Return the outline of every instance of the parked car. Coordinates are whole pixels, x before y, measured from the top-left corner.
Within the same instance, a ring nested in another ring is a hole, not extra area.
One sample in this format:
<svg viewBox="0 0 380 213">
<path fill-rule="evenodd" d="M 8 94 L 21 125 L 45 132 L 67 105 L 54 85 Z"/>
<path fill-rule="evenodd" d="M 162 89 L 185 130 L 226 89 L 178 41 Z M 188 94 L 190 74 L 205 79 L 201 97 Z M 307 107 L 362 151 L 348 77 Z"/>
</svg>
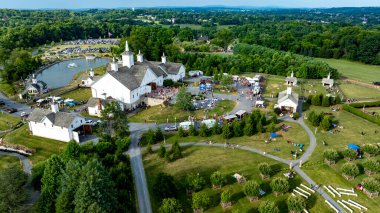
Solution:
<svg viewBox="0 0 380 213">
<path fill-rule="evenodd" d="M 23 117 L 27 117 L 29 115 L 25 112 L 21 112 L 20 116 Z"/>
<path fill-rule="evenodd" d="M 94 122 L 91 120 L 86 120 L 85 123 L 87 124 L 94 125 Z"/>
<path fill-rule="evenodd" d="M 78 102 L 74 101 L 69 101 L 71 102 L 66 102 L 65 105 L 68 106 L 74 106 L 78 105 Z"/>
<path fill-rule="evenodd" d="M 177 127 L 173 125 L 174 126 L 167 126 L 163 129 L 166 131 L 176 131 L 177 129 Z"/>
<path fill-rule="evenodd" d="M 5 104 L 5 102 L 1 100 L 0 102 L 0 106 L 6 105 Z"/>
<path fill-rule="evenodd" d="M 13 113 L 17 112 L 17 109 L 13 108 L 8 108 L 5 110 L 9 113 Z"/>
</svg>

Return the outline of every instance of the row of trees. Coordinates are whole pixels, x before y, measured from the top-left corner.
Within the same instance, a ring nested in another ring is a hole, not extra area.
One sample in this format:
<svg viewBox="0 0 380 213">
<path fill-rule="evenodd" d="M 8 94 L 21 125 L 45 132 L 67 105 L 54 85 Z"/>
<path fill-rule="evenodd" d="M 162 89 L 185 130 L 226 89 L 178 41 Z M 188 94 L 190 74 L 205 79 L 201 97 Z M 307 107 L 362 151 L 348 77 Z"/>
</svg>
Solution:
<svg viewBox="0 0 380 213">
<path fill-rule="evenodd" d="M 307 103 L 316 106 L 320 106 L 327 107 L 338 104 L 342 101 L 341 100 L 339 97 L 330 97 L 323 94 L 318 94 L 320 95 L 309 95 L 307 99 Z"/>
<path fill-rule="evenodd" d="M 322 112 L 318 114 L 314 111 L 312 109 L 307 116 L 307 120 L 315 127 L 319 127 L 323 130 L 327 131 L 331 129 L 333 125 L 332 116 L 328 115 L 327 115 L 323 112 Z"/>
</svg>

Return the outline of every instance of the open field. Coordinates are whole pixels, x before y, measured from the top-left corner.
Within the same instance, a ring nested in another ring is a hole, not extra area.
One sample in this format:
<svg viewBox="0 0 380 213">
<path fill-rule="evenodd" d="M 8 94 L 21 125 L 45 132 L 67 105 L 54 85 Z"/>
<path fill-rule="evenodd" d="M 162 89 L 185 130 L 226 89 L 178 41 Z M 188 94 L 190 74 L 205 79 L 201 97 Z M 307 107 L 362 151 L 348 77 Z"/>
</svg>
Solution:
<svg viewBox="0 0 380 213">
<path fill-rule="evenodd" d="M 339 73 L 348 78 L 358 80 L 365 82 L 371 83 L 375 81 L 380 81 L 380 66 L 373 65 L 369 65 L 358 62 L 354 62 L 341 59 L 317 59 L 327 63 L 332 67 L 337 69 Z"/>
<path fill-rule="evenodd" d="M 1 112 L 0 115 L 0 131 L 11 129 L 13 127 L 18 123 L 22 120 L 21 119 L 17 117 L 7 114 L 3 112 Z"/>
<path fill-rule="evenodd" d="M 64 99 L 68 98 L 73 99 L 76 101 L 87 100 L 91 97 L 91 89 L 89 88 L 79 88 L 77 89 L 72 91 L 64 94 L 60 96 Z"/>
<path fill-rule="evenodd" d="M 154 154 L 145 155 L 143 160 L 148 182 L 149 189 L 152 193 L 152 187 L 155 175 L 160 172 L 164 172 L 173 175 L 176 182 L 180 189 L 178 198 L 184 207 L 185 212 L 192 212 L 191 207 L 190 198 L 185 195 L 185 191 L 183 184 L 186 174 L 192 172 L 196 174 L 199 173 L 207 181 L 207 186 L 203 191 L 207 193 L 211 198 L 212 203 L 210 208 L 205 212 L 224 212 L 219 204 L 220 194 L 222 190 L 229 189 L 232 191 L 233 206 L 226 211 L 241 210 L 238 212 L 256 212 L 261 201 L 267 200 L 276 201 L 282 213 L 287 211 L 285 200 L 289 194 L 276 197 L 272 194 L 269 185 L 269 181 L 262 181 L 259 175 L 258 164 L 262 162 L 267 162 L 277 171 L 287 166 L 278 163 L 270 159 L 249 152 L 238 150 L 226 150 L 222 148 L 210 147 L 188 147 L 183 149 L 184 158 L 168 163 Z M 255 180 L 259 182 L 262 189 L 268 193 L 258 201 L 254 203 L 250 203 L 242 191 L 243 186 L 237 183 L 231 177 L 234 173 L 238 173 L 244 176 L 249 180 Z M 211 173 L 218 170 L 228 178 L 228 184 L 221 189 L 217 190 L 210 189 L 209 177 Z M 326 205 L 322 204 L 322 200 L 314 194 L 308 201 L 308 209 L 311 212 L 328 212 Z M 302 181 L 298 176 L 290 181 L 291 188 L 298 186 Z M 160 204 L 154 198 L 151 192 L 153 209 L 157 209 Z M 282 176 L 283 171 L 278 173 L 274 176 Z"/>
<path fill-rule="evenodd" d="M 177 122 L 181 122 L 187 120 L 188 120 L 189 115 L 195 116 L 198 119 L 203 119 L 204 115 L 211 116 L 215 114 L 219 116 L 231 111 L 235 106 L 236 102 L 229 100 L 223 100 L 218 103 L 216 107 L 210 110 L 184 111 L 173 106 L 163 107 L 160 105 L 151 107 L 136 114 L 129 118 L 129 121 L 134 122 L 153 122 L 166 123 L 168 118 L 170 123 L 175 123 L 175 117 Z"/>
<path fill-rule="evenodd" d="M 16 92 L 14 88 L 11 84 L 1 81 L 0 82 L 0 91 L 6 95 L 6 96 L 11 97 L 9 96 L 13 96 L 17 93 Z"/>
<path fill-rule="evenodd" d="M 347 83 L 346 82 L 340 84 L 339 87 L 346 98 L 354 98 L 358 100 L 359 100 L 380 99 L 380 90 L 378 89 L 362 86 L 357 84 Z"/>
<path fill-rule="evenodd" d="M 28 129 L 28 125 L 23 125 L 23 126 L 14 131 L 7 134 L 4 139 L 6 143 L 23 145 L 24 146 L 31 149 L 35 149 L 36 152 L 32 155 L 29 159 L 34 163 L 44 160 L 51 156 L 52 154 L 56 154 L 61 153 L 67 144 L 64 142 L 60 142 L 55 140 L 34 136 L 30 135 Z"/>
<path fill-rule="evenodd" d="M 0 156 L 0 172 L 3 168 L 4 169 L 8 167 L 19 167 L 21 168 L 20 160 L 16 157 L 10 156 Z"/>
<path fill-rule="evenodd" d="M 285 79 L 286 78 L 280 77 L 274 77 L 270 76 L 272 77 L 265 78 L 265 83 L 263 96 L 267 98 L 272 97 L 274 97 L 275 98 L 278 93 L 282 91 L 286 90 Z"/>
</svg>

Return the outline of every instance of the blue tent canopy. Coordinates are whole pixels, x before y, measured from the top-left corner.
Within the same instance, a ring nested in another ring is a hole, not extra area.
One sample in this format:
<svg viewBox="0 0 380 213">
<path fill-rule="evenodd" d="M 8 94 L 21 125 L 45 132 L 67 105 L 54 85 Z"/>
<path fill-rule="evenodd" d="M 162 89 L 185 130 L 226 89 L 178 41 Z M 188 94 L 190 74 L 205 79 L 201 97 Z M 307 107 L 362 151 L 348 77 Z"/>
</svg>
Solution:
<svg viewBox="0 0 380 213">
<path fill-rule="evenodd" d="M 270 133 L 270 137 L 275 138 L 273 137 L 277 137 L 277 134 L 275 133 Z"/>
<path fill-rule="evenodd" d="M 204 91 L 202 90 L 206 90 L 206 85 L 204 84 L 200 84 L 199 86 L 199 90 Z"/>
<path fill-rule="evenodd" d="M 347 147 L 354 150 L 359 150 L 360 148 L 358 145 L 354 144 L 348 144 Z"/>
</svg>

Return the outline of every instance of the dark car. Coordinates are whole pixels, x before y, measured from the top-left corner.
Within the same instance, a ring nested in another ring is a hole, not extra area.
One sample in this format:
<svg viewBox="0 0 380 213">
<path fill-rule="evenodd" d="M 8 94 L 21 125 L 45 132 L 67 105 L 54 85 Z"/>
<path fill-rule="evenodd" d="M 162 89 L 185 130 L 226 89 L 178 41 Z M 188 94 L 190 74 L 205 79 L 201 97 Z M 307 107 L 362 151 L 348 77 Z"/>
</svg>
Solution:
<svg viewBox="0 0 380 213">
<path fill-rule="evenodd" d="M 5 104 L 5 102 L 1 100 L 0 102 L 0 106 L 6 105 Z"/>
<path fill-rule="evenodd" d="M 373 82 L 374 85 L 380 86 L 380 82 Z"/>
<path fill-rule="evenodd" d="M 17 112 L 17 109 L 13 108 L 9 108 L 5 110 L 9 113 L 13 113 Z"/>
</svg>

